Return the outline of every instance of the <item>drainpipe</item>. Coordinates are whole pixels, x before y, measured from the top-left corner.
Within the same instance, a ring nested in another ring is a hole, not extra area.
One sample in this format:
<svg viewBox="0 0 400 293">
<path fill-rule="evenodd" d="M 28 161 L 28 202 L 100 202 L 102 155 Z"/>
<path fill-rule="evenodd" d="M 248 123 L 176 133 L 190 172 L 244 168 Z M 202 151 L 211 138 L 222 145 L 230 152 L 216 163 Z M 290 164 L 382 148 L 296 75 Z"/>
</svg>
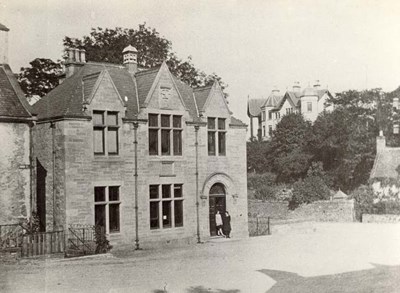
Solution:
<svg viewBox="0 0 400 293">
<path fill-rule="evenodd" d="M 26 215 L 30 217 L 31 218 L 32 217 L 32 213 L 34 209 L 33 206 L 33 195 L 34 191 L 33 184 L 34 180 L 33 182 L 34 169 L 33 171 L 34 166 L 33 155 L 33 132 L 34 122 L 31 122 L 29 125 L 29 156 L 30 176 L 30 215 Z"/>
<path fill-rule="evenodd" d="M 137 144 L 138 146 L 137 136 L 138 122 L 134 122 L 133 124 L 134 128 L 134 143 L 135 163 L 134 177 L 135 179 L 135 208 L 134 206 L 135 212 L 135 250 L 139 250 L 140 249 L 139 244 L 139 236 L 138 215 L 138 165 L 137 161 L 138 157 L 138 153 Z"/>
<path fill-rule="evenodd" d="M 196 207 L 197 227 L 197 243 L 201 243 L 200 234 L 200 227 L 199 208 L 199 179 L 198 160 L 198 137 L 199 125 L 195 125 L 195 142 L 196 162 L 196 170 L 195 174 L 196 178 Z"/>
<path fill-rule="evenodd" d="M 53 231 L 55 231 L 56 223 L 56 216 L 55 197 L 56 190 L 55 175 L 55 162 L 56 158 L 55 141 L 55 134 L 56 126 L 55 122 L 51 122 L 50 126 L 52 130 L 52 186 L 53 192 L 52 196 L 53 208 Z"/>
</svg>

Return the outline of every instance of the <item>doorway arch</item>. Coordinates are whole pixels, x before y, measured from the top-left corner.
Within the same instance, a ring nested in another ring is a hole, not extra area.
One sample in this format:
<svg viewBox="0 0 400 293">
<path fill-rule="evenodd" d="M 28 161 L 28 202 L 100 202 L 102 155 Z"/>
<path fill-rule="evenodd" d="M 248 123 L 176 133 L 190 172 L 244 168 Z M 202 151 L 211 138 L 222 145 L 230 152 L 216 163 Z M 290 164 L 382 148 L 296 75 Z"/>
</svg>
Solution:
<svg viewBox="0 0 400 293">
<path fill-rule="evenodd" d="M 210 232 L 210 236 L 215 236 L 217 235 L 216 226 L 215 215 L 218 210 L 222 215 L 225 214 L 226 208 L 226 189 L 223 183 L 214 183 L 216 184 L 212 185 L 209 191 L 209 214 Z"/>
</svg>

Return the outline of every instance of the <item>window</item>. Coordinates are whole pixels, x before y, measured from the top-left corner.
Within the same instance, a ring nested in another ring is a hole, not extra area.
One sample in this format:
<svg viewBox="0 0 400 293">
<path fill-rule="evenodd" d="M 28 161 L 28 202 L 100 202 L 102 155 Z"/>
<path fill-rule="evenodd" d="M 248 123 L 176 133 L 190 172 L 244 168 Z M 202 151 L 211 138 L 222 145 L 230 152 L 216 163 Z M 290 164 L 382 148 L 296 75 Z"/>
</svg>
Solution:
<svg viewBox="0 0 400 293">
<path fill-rule="evenodd" d="M 268 111 L 268 116 L 269 120 L 272 120 L 272 112 L 270 111 Z"/>
<path fill-rule="evenodd" d="M 312 112 L 312 102 L 307 102 L 307 112 Z"/>
<path fill-rule="evenodd" d="M 286 108 L 286 114 L 289 114 L 293 112 L 293 109 L 291 108 Z"/>
<path fill-rule="evenodd" d="M 150 229 L 157 229 L 166 228 L 179 227 L 183 226 L 183 195 L 182 184 L 164 184 L 162 185 L 150 185 L 149 188 L 150 212 Z"/>
<path fill-rule="evenodd" d="M 119 129 L 118 118 L 118 112 L 104 111 L 93 111 L 93 128 L 94 150 L 94 154 L 99 155 L 103 155 L 107 153 L 109 155 L 118 155 L 119 151 L 118 142 L 118 133 Z"/>
<path fill-rule="evenodd" d="M 160 154 L 159 150 L 161 150 L 161 156 L 169 155 L 182 156 L 182 116 L 177 115 L 155 114 L 149 114 L 149 155 L 158 155 Z"/>
<path fill-rule="evenodd" d="M 399 134 L 399 124 L 394 124 L 393 127 L 393 134 Z"/>
<path fill-rule="evenodd" d="M 263 126 L 263 136 L 265 136 L 266 135 L 265 126 Z"/>
<path fill-rule="evenodd" d="M 269 127 L 269 136 L 272 137 L 272 132 L 273 130 L 271 124 Z"/>
<path fill-rule="evenodd" d="M 262 121 L 265 121 L 265 115 L 266 117 L 265 112 L 265 111 L 262 111 Z"/>
<path fill-rule="evenodd" d="M 217 148 L 218 150 L 218 155 L 221 156 L 225 156 L 226 154 L 226 119 L 224 118 L 208 118 L 208 154 L 211 156 L 215 156 L 217 153 Z"/>
<path fill-rule="evenodd" d="M 104 227 L 107 233 L 114 233 L 120 231 L 120 186 L 96 186 L 94 189 L 94 207 L 95 221 L 95 225 Z"/>
</svg>

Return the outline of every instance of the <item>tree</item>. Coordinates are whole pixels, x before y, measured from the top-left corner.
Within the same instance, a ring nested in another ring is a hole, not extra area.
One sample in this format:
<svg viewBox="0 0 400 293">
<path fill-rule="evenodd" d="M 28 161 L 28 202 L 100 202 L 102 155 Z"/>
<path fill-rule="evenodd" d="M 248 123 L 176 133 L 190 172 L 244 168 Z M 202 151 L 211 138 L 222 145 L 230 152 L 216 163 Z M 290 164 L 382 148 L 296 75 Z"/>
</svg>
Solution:
<svg viewBox="0 0 400 293">
<path fill-rule="evenodd" d="M 311 123 L 305 120 L 301 114 L 297 113 L 290 113 L 292 114 L 285 115 L 277 125 L 275 130 L 272 136 L 269 157 L 272 163 L 274 172 L 276 172 L 278 181 L 290 183 L 295 181 L 300 178 L 304 177 L 310 164 L 310 160 L 311 156 L 308 152 L 306 147 L 311 133 Z"/>
<path fill-rule="evenodd" d="M 267 141 L 253 141 L 251 142 L 247 142 L 247 163 L 248 171 L 250 172 L 263 173 L 271 171 L 271 162 L 269 159 L 268 154 L 270 150 L 270 143 Z"/>
<path fill-rule="evenodd" d="M 88 36 L 84 36 L 80 39 L 66 36 L 63 41 L 64 48 L 74 47 L 86 49 L 87 60 L 101 62 L 106 62 L 122 64 L 122 52 L 125 47 L 130 44 L 138 49 L 138 65 L 142 68 L 150 68 L 161 65 L 162 61 L 166 61 L 171 72 L 183 81 L 193 87 L 205 86 L 213 83 L 215 79 L 219 80 L 223 89 L 228 86 L 221 81 L 220 77 L 214 73 L 209 75 L 198 69 L 193 65 L 191 55 L 185 60 L 180 59 L 172 50 L 172 45 L 170 41 L 163 37 L 153 28 L 147 27 L 145 23 L 139 25 L 138 30 L 118 27 L 114 29 L 104 28 L 93 28 Z"/>
<path fill-rule="evenodd" d="M 61 65 L 59 61 L 55 62 L 50 59 L 42 58 L 37 58 L 30 62 L 30 67 L 22 67 L 18 76 L 18 80 L 21 87 L 27 97 L 32 97 L 36 95 L 42 97 L 59 84 L 58 76 L 62 73 L 62 69 Z"/>
<path fill-rule="evenodd" d="M 325 170 L 332 179 L 333 186 L 349 192 L 361 184 L 365 184 L 368 180 L 375 156 L 375 140 L 378 133 L 379 124 L 384 125 L 384 119 L 378 117 L 377 105 L 380 104 L 381 94 L 378 90 L 371 90 L 362 92 L 350 91 L 339 94 L 335 110 L 330 113 L 324 113 L 317 118 L 312 128 L 313 135 L 309 142 L 309 149 L 313 156 L 313 161 L 321 161 Z"/>
</svg>

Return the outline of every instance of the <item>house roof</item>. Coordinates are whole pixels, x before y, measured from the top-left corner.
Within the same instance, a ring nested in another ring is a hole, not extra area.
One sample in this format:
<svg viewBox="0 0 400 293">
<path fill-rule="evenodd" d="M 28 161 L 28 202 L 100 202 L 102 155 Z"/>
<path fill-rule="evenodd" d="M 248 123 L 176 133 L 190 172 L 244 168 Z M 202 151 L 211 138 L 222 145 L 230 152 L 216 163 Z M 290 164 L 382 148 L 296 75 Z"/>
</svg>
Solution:
<svg viewBox="0 0 400 293">
<path fill-rule="evenodd" d="M 31 112 L 31 108 L 26 99 L 23 92 L 19 85 L 17 80 L 8 64 L 0 64 L 0 116 L 12 119 L 27 119 L 32 118 Z"/>
<path fill-rule="evenodd" d="M 126 119 L 136 119 L 141 107 L 146 107 L 145 102 L 161 68 L 159 67 L 140 71 L 133 75 L 123 66 L 114 64 L 91 62 L 87 62 L 77 72 L 65 80 L 48 94 L 32 106 L 38 114 L 38 120 L 45 120 L 66 117 L 90 117 L 90 113 L 84 112 L 84 104 L 89 103 L 99 82 L 104 74 L 108 74 L 113 82 L 118 93 L 127 108 L 126 115 Z M 209 96 L 212 86 L 193 89 L 189 86 L 171 74 L 173 80 L 187 110 L 194 121 L 199 120 L 199 113 L 203 108 Z M 245 125 L 241 122 L 234 120 L 236 124 Z"/>
<path fill-rule="evenodd" d="M 9 29 L 4 25 L 0 23 L 0 31 L 9 31 Z"/>
<path fill-rule="evenodd" d="M 197 106 L 199 111 L 204 111 L 204 106 L 209 96 L 212 86 L 211 84 L 210 86 L 200 87 L 194 89 L 194 96 L 196 100 Z"/>
<path fill-rule="evenodd" d="M 371 171 L 370 178 L 398 178 L 399 174 L 396 170 L 400 164 L 400 148 L 385 147 L 385 148 L 377 152 L 372 170 Z"/>
<path fill-rule="evenodd" d="M 248 100 L 247 110 L 248 114 L 248 117 L 257 117 L 261 115 L 261 108 L 265 102 L 267 100 L 263 98 L 261 99 L 252 99 Z"/>
<path fill-rule="evenodd" d="M 231 120 L 230 125 L 239 126 L 245 126 L 243 127 L 247 126 L 246 124 L 239 119 L 238 119 L 233 116 L 231 116 Z"/>
<path fill-rule="evenodd" d="M 274 108 L 278 106 L 282 100 L 283 99 L 283 95 L 273 94 L 271 94 L 266 100 L 262 107 L 274 107 Z"/>
</svg>

